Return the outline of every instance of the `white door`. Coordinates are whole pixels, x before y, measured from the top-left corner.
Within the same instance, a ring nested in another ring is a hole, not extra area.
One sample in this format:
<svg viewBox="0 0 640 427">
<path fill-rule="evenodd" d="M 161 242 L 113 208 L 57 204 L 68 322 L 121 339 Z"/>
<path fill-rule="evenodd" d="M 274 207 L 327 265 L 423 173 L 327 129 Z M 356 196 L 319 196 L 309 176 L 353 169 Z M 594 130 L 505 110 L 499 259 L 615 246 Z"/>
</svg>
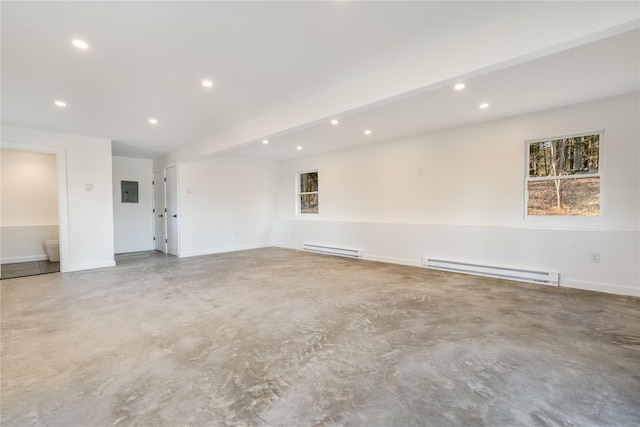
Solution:
<svg viewBox="0 0 640 427">
<path fill-rule="evenodd" d="M 164 171 L 155 171 L 153 177 L 153 199 L 154 231 L 154 239 L 155 250 L 166 253 L 166 246 L 165 241 L 166 237 L 165 232 L 165 196 Z"/>
<path fill-rule="evenodd" d="M 179 231 L 178 204 L 177 166 L 173 166 L 165 169 L 166 183 L 165 181 L 166 195 L 166 212 L 167 234 L 167 253 L 174 255 L 178 255 Z"/>
</svg>

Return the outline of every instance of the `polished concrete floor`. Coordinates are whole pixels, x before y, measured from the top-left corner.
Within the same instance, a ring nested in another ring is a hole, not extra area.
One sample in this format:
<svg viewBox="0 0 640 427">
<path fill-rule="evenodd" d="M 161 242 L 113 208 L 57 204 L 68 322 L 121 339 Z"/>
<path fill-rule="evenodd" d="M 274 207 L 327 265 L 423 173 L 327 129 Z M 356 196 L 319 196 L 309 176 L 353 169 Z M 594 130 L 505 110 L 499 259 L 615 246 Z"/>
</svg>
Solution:
<svg viewBox="0 0 640 427">
<path fill-rule="evenodd" d="M 2 375 L 1 426 L 582 426 L 640 426 L 640 299 L 483 278 L 409 267 L 331 257 L 283 249 L 271 248 L 177 260 L 155 252 L 118 256 L 116 268 L 2 280 Z"/>
<path fill-rule="evenodd" d="M 17 263 L 5 264 L 1 265 L 1 278 L 5 279 L 52 273 L 56 272 L 60 272 L 60 262 L 52 262 L 45 260 L 43 261 L 37 261 Z"/>
</svg>

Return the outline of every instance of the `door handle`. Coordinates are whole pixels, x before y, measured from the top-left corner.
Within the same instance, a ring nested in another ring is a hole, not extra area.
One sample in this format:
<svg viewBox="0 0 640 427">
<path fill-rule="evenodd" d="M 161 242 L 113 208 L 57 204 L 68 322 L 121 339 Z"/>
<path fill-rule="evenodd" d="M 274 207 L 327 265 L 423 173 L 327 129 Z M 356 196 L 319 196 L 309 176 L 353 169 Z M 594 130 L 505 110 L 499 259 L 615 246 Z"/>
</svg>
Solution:
<svg viewBox="0 0 640 427">
<path fill-rule="evenodd" d="M 172 217 L 177 218 L 177 214 L 173 214 L 175 215 L 172 215 Z"/>
<path fill-rule="evenodd" d="M 160 214 L 157 216 L 161 218 L 164 216 L 161 214 Z"/>
</svg>

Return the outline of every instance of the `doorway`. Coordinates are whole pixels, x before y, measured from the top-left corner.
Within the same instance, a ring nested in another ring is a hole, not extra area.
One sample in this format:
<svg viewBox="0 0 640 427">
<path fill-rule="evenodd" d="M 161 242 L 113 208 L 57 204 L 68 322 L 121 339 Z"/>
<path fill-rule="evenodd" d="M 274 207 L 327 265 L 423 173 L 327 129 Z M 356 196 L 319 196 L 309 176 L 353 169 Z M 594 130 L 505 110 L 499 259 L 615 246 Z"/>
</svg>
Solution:
<svg viewBox="0 0 640 427">
<path fill-rule="evenodd" d="M 24 150 L 22 146 L 15 148 L 4 144 L 1 153 L 2 196 L 3 200 L 0 225 L 2 246 L 0 278 L 4 279 L 51 273 L 60 271 L 60 250 L 61 224 L 60 220 L 59 167 L 58 155 L 49 149 Z"/>
</svg>

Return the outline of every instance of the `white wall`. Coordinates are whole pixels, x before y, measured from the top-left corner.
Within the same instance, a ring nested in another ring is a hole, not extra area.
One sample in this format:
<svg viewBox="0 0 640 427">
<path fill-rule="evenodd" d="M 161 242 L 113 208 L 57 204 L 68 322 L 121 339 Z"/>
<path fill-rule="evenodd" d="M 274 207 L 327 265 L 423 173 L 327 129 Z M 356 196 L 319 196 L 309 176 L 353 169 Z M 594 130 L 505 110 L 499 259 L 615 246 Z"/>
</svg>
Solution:
<svg viewBox="0 0 640 427">
<path fill-rule="evenodd" d="M 43 242 L 47 240 L 56 240 L 59 236 L 59 230 L 57 225 L 33 225 L 31 226 L 16 226 L 2 227 L 0 232 L 1 248 L 1 264 L 20 263 L 34 261 L 47 260 L 48 258 L 44 250 Z"/>
<path fill-rule="evenodd" d="M 111 266 L 115 265 L 114 256 L 113 223 L 111 141 L 109 140 L 20 128 L 1 126 L 1 143 L 3 148 L 55 153 L 57 162 L 59 205 L 61 272 Z"/>
<path fill-rule="evenodd" d="M 0 219 L 1 263 L 23 262 L 47 259 L 42 244 L 43 240 L 58 239 L 58 211 L 56 158 L 55 154 L 0 149 L 1 197 Z"/>
<path fill-rule="evenodd" d="M 271 246 L 273 239 L 272 231 L 276 208 L 277 193 L 279 178 L 279 163 L 274 161 L 226 155 L 218 155 L 198 161 L 179 164 L 179 192 L 180 256 L 184 257 L 260 247 Z"/>
<path fill-rule="evenodd" d="M 2 201 L 0 217 L 3 226 L 54 225 L 58 225 L 57 181 L 56 164 L 56 156 L 53 154 L 0 149 L 2 183 L 1 187 Z"/>
<path fill-rule="evenodd" d="M 152 200 L 152 161 L 147 159 L 128 158 L 115 156 L 111 159 L 113 163 L 113 194 L 114 240 L 115 254 L 150 250 L 154 249 L 153 241 L 152 216 L 153 205 Z M 121 181 L 138 181 L 139 198 L 138 203 L 122 203 L 121 192 Z"/>
<path fill-rule="evenodd" d="M 560 272 L 563 286 L 640 296 L 640 274 L 637 263 L 640 258 L 640 214 L 638 106 L 638 93 L 581 105 L 435 133 L 427 134 L 316 156 L 283 162 L 280 185 L 279 217 L 275 225 L 275 240 L 280 246 L 297 247 L 303 242 L 332 244 L 364 249 L 365 258 L 418 265 L 424 255 L 502 266 L 531 267 Z M 524 218 L 523 212 L 526 139 L 595 130 L 605 128 L 603 168 L 603 215 L 599 218 Z M 295 212 L 295 178 L 297 171 L 319 169 L 320 213 L 317 217 L 296 217 Z M 590 252 L 600 252 L 600 264 L 589 263 Z"/>
</svg>

